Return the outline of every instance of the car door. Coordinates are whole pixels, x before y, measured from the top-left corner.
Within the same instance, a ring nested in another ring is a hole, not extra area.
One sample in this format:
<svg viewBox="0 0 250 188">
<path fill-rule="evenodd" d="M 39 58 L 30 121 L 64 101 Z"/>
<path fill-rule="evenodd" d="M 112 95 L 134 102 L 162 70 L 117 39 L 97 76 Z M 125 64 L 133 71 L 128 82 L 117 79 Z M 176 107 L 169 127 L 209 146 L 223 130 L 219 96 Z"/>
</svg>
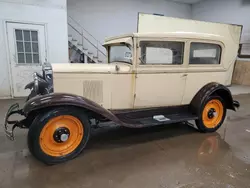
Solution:
<svg viewBox="0 0 250 188">
<path fill-rule="evenodd" d="M 220 61 L 223 59 L 223 53 L 224 45 L 220 42 L 204 40 L 192 40 L 187 43 L 188 49 L 190 49 L 188 61 L 187 71 L 186 86 L 182 103 L 185 104 L 189 104 L 197 92 L 204 86 L 209 83 L 214 82 L 225 84 L 227 76 L 227 70 L 223 66 L 223 62 Z"/>
<path fill-rule="evenodd" d="M 182 104 L 181 103 L 184 92 L 185 87 L 186 73 L 185 62 L 186 60 L 184 54 L 186 53 L 185 44 L 185 40 L 163 39 L 159 40 L 151 39 L 142 39 L 138 40 L 137 62 L 135 70 L 136 74 L 135 95 L 134 108 L 169 106 L 178 105 Z"/>
</svg>

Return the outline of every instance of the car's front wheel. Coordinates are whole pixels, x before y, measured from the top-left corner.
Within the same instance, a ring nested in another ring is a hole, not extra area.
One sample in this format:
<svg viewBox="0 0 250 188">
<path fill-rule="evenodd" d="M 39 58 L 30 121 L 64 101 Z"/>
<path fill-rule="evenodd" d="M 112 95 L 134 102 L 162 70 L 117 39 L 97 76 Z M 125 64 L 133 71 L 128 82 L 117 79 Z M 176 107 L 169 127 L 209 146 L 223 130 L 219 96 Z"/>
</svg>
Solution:
<svg viewBox="0 0 250 188">
<path fill-rule="evenodd" d="M 28 138 L 28 145 L 31 153 L 39 160 L 47 164 L 55 164 L 67 161 L 74 158 L 79 155 L 84 148 L 89 138 L 90 132 L 90 125 L 88 119 L 80 109 L 69 107 L 61 108 L 55 108 L 36 117 L 29 129 Z"/>
<path fill-rule="evenodd" d="M 208 132 L 214 132 L 218 129 L 220 128 L 220 127 L 223 123 L 226 116 L 226 108 L 224 100 L 221 97 L 217 96 L 209 96 L 204 102 L 201 107 L 200 109 L 199 116 L 198 120 L 196 120 L 196 124 L 199 130 L 200 131 L 205 133 Z"/>
</svg>

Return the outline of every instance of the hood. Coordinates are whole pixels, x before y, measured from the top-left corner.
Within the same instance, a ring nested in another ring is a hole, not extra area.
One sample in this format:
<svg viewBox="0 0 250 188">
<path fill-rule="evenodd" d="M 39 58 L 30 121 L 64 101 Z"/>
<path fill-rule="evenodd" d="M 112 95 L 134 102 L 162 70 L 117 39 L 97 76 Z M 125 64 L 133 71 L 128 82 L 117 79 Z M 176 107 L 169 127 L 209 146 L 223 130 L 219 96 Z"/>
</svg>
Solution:
<svg viewBox="0 0 250 188">
<path fill-rule="evenodd" d="M 53 73 L 94 73 L 114 73 L 118 71 L 119 69 L 119 72 L 129 72 L 131 68 L 132 65 L 120 63 L 104 64 L 92 64 L 74 63 L 63 63 L 61 64 L 52 64 Z"/>
</svg>

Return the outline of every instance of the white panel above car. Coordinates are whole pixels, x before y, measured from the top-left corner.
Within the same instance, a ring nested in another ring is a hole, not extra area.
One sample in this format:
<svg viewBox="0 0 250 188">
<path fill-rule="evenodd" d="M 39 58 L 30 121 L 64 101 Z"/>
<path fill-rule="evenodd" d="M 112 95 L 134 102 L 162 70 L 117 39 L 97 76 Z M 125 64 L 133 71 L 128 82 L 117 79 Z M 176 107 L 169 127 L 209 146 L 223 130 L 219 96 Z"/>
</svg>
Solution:
<svg viewBox="0 0 250 188">
<path fill-rule="evenodd" d="M 170 0 L 173 1 L 182 3 L 193 4 L 197 3 L 203 0 Z"/>
</svg>

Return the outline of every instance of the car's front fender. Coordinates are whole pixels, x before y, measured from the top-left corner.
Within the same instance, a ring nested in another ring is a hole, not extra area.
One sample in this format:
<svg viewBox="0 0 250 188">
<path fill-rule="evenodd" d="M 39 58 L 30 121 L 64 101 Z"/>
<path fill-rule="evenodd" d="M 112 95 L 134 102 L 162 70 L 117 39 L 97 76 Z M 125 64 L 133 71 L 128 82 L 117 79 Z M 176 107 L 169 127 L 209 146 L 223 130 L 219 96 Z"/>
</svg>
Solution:
<svg viewBox="0 0 250 188">
<path fill-rule="evenodd" d="M 117 123 L 121 123 L 119 119 L 111 112 L 98 104 L 90 100 L 83 97 L 71 94 L 61 93 L 50 93 L 52 94 L 41 95 L 37 96 L 26 102 L 26 103 L 23 108 L 23 112 L 26 117 L 32 112 L 37 111 L 50 107 L 63 106 L 67 107 L 68 106 L 73 106 L 77 107 L 91 111 L 108 119 Z"/>
<path fill-rule="evenodd" d="M 29 83 L 25 86 L 24 90 L 25 89 L 30 89 L 31 90 L 34 86 L 34 81 L 33 81 Z"/>
</svg>

